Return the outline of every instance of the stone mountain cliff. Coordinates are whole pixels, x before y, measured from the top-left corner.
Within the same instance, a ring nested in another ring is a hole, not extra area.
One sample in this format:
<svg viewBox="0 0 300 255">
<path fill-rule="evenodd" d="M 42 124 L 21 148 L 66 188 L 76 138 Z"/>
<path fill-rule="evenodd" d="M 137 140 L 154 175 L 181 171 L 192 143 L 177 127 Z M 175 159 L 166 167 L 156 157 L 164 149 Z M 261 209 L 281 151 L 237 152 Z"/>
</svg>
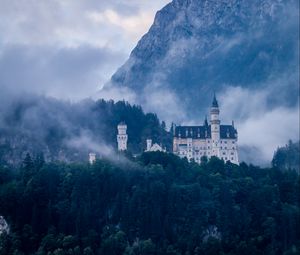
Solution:
<svg viewBox="0 0 300 255">
<path fill-rule="evenodd" d="M 105 86 L 104 90 L 112 88 L 126 88 L 137 95 L 136 101 L 153 110 L 161 110 L 151 106 L 158 102 L 154 99 L 162 95 L 173 95 L 164 97 L 167 106 L 171 101 L 176 104 L 181 104 L 184 111 L 193 114 L 203 114 L 210 102 L 213 90 L 221 94 L 228 86 L 255 89 L 268 89 L 272 91 L 269 101 L 270 107 L 282 104 L 294 105 L 297 101 L 297 93 L 299 79 L 297 74 L 299 53 L 298 44 L 298 16 L 299 6 L 298 1 L 292 0 L 283 1 L 277 0 L 174 0 L 157 13 L 153 24 L 148 33 L 143 36 L 125 64 L 113 75 L 110 82 Z"/>
</svg>

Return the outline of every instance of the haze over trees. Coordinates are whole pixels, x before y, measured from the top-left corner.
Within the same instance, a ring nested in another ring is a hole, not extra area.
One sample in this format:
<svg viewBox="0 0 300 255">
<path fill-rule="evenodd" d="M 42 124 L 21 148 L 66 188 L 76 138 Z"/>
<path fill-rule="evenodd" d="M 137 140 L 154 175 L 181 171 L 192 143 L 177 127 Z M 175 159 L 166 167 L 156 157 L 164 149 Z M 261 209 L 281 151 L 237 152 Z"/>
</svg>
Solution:
<svg viewBox="0 0 300 255">
<path fill-rule="evenodd" d="M 9 233 L 2 233 L 0 240 L 0 255 L 13 254 L 58 255 L 81 254 L 126 255 L 149 254 L 196 254 L 299 254 L 300 246 L 299 220 L 300 216 L 299 200 L 300 196 L 299 163 L 299 143 L 290 142 L 286 147 L 279 148 L 274 155 L 271 168 L 262 168 L 243 163 L 239 166 L 224 162 L 216 158 L 209 159 L 203 157 L 200 165 L 167 153 L 144 153 L 135 158 L 131 154 L 143 150 L 143 141 L 150 137 L 171 147 L 171 134 L 165 130 L 165 123 L 161 123 L 155 114 L 145 114 L 139 106 L 132 106 L 124 102 L 86 101 L 75 105 L 50 99 L 23 100 L 9 106 L 12 111 L 6 115 L 1 115 L 0 178 L 0 214 L 9 226 Z M 107 154 L 93 165 L 87 164 L 87 154 L 91 148 L 103 150 L 116 141 L 116 125 L 124 119 L 129 127 L 129 152 L 125 155 Z M 79 146 L 70 147 L 71 141 Z M 65 156 L 60 158 L 61 150 Z"/>
<path fill-rule="evenodd" d="M 276 150 L 273 159 L 263 168 L 248 162 L 261 162 L 285 139 L 299 139 L 299 66 L 299 0 L 172 0 L 157 13 L 153 24 L 131 53 L 129 58 L 113 75 L 96 97 L 119 97 L 132 100 L 136 105 L 131 105 L 125 101 L 85 100 L 73 103 L 47 97 L 52 94 L 62 98 L 82 98 L 92 94 L 99 82 L 106 77 L 123 53 L 110 44 L 118 44 L 123 49 L 124 38 L 131 38 L 136 27 L 140 29 L 142 20 L 149 19 L 147 13 L 137 6 L 138 1 L 91 1 L 74 1 L 65 5 L 65 1 L 45 1 L 36 5 L 11 0 L 1 4 L 1 28 L 5 28 L 0 42 L 0 255 L 250 255 L 300 255 L 300 208 L 299 141 L 289 141 L 287 145 Z M 168 130 L 170 123 L 199 122 L 207 112 L 214 89 L 220 95 L 224 122 L 235 120 L 241 130 L 240 151 L 250 160 L 237 165 L 215 158 L 202 158 L 200 164 L 182 159 L 171 153 L 155 152 L 143 153 L 148 138 L 172 151 L 172 127 Z M 128 127 L 128 152 L 116 153 L 117 124 L 124 121 Z M 122 40 L 116 40 L 116 36 L 101 37 L 112 27 L 119 33 L 123 30 Z M 87 163 L 90 151 L 97 154 L 97 160 L 92 164 Z M 112 23 L 99 34 L 93 32 L 108 23 Z M 155 113 L 145 113 L 140 105 L 151 111 Z M 29 91 L 35 95 L 24 95 L 23 91 Z M 167 122 L 160 121 L 156 113 Z"/>
<path fill-rule="evenodd" d="M 56 160 L 70 162 L 78 162 L 87 160 L 89 152 L 94 152 L 108 156 L 113 153 L 116 146 L 117 125 L 122 121 L 125 121 L 128 127 L 129 142 L 128 147 L 132 153 L 139 153 L 146 148 L 146 139 L 151 138 L 154 142 L 163 143 L 169 150 L 172 143 L 172 139 L 170 135 L 165 129 L 165 123 L 159 121 L 158 117 L 152 113 L 144 113 L 141 107 L 122 101 L 117 102 L 100 100 L 96 101 L 90 100 L 86 100 L 76 103 L 71 103 L 58 100 L 51 98 L 35 96 L 24 96 L 11 101 L 5 105 L 0 110 L 0 162 L 6 162 L 10 164 L 16 165 L 20 164 L 27 152 L 36 155 L 42 152 L 46 161 L 51 161 Z"/>
<path fill-rule="evenodd" d="M 300 141 L 296 142 L 294 142 L 290 140 L 286 146 L 284 147 L 279 147 L 276 151 L 273 158 L 272 163 L 272 165 L 281 169 L 286 170 L 292 170 L 290 169 L 296 170 L 299 174 L 300 172 Z"/>
<path fill-rule="evenodd" d="M 93 165 L 83 164 L 45 163 L 42 156 L 33 159 L 28 153 L 19 169 L 0 165 L 0 211 L 9 224 L 11 231 L 9 235 L 2 235 L 0 239 L 0 254 L 54 254 L 101 254 L 105 255 L 132 254 L 259 254 L 299 254 L 300 248 L 300 198 L 300 178 L 295 171 L 282 171 L 276 167 L 264 169 L 243 163 L 239 166 L 213 158 L 209 162 L 204 157 L 201 165 L 190 163 L 171 154 L 156 152 L 143 154 L 135 160 L 109 162 L 105 160 L 99 160 Z"/>
</svg>

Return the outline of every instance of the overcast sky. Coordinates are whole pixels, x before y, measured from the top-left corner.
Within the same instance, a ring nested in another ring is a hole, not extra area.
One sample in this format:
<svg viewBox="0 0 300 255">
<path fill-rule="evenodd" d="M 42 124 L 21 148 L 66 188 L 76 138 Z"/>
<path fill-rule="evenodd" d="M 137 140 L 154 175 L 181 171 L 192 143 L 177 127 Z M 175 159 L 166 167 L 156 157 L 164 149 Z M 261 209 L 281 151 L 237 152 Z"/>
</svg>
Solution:
<svg viewBox="0 0 300 255">
<path fill-rule="evenodd" d="M 143 34 L 147 32 L 153 22 L 155 13 L 170 1 L 166 0 L 111 0 L 107 1 L 93 0 L 0 0 L 0 89 L 21 92 L 34 92 L 60 98 L 76 100 L 94 95 L 97 90 L 106 82 L 119 66 L 123 64 Z"/>
</svg>

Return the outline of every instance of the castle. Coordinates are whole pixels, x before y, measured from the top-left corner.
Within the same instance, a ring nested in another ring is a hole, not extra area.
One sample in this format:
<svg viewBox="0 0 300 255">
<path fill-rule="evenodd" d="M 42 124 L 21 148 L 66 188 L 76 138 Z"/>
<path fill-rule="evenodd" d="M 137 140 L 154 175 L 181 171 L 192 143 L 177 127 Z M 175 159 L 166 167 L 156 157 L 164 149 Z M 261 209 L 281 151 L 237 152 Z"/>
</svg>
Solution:
<svg viewBox="0 0 300 255">
<path fill-rule="evenodd" d="M 126 126 L 125 122 L 121 122 L 118 126 L 117 129 L 118 127 L 117 143 L 118 141 L 118 151 L 126 151 L 127 149 L 127 143 L 128 139 L 127 130 L 127 124 Z"/>
<path fill-rule="evenodd" d="M 152 139 L 147 139 L 146 144 L 147 142 L 147 150 L 146 148 L 145 152 L 152 152 L 157 151 L 166 152 L 166 149 L 164 148 L 160 145 L 156 143 L 153 144 L 152 141 Z"/>
<path fill-rule="evenodd" d="M 210 125 L 209 125 L 206 117 L 203 126 L 178 126 L 173 129 L 173 153 L 182 158 L 186 157 L 189 161 L 193 160 L 198 163 L 200 163 L 203 156 L 209 157 L 215 156 L 225 161 L 229 161 L 235 164 L 239 164 L 237 145 L 237 132 L 232 121 L 232 125 L 220 125 L 219 113 L 220 113 L 218 102 L 215 95 L 214 96 L 210 112 Z"/>
<path fill-rule="evenodd" d="M 206 117 L 203 126 L 177 126 L 173 127 L 173 153 L 182 158 L 186 158 L 190 161 L 194 160 L 194 161 L 201 164 L 201 158 L 204 156 L 208 158 L 215 156 L 225 161 L 229 161 L 235 164 L 239 164 L 237 142 L 238 136 L 233 121 L 231 125 L 222 125 L 219 116 L 220 112 L 218 102 L 215 95 L 214 95 L 210 113 L 210 123 L 209 125 Z M 119 151 L 126 151 L 128 138 L 127 132 L 127 125 L 123 122 L 118 125 L 118 132 L 117 139 Z M 145 151 L 167 151 L 157 144 L 152 144 L 152 139 L 147 139 L 147 147 Z"/>
<path fill-rule="evenodd" d="M 118 129 L 117 139 L 118 147 L 118 151 L 126 151 L 127 149 L 128 136 L 127 133 L 127 124 L 126 126 L 125 122 L 122 122 L 118 125 L 117 129 Z M 162 146 L 161 146 L 156 143 L 152 144 L 152 139 L 147 139 L 146 144 L 147 142 L 147 146 L 145 152 L 150 152 L 159 151 L 166 152 L 166 149 L 162 148 Z"/>
</svg>

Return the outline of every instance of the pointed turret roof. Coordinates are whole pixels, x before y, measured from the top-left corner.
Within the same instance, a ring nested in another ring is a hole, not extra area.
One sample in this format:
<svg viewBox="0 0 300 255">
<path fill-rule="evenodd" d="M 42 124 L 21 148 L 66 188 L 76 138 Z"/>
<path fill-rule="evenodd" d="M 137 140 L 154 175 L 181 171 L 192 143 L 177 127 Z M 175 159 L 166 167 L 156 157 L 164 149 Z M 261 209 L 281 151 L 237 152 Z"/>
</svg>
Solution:
<svg viewBox="0 0 300 255">
<path fill-rule="evenodd" d="M 206 127 L 208 127 L 208 124 L 207 115 L 205 116 L 204 125 Z"/>
<path fill-rule="evenodd" d="M 219 106 L 218 107 L 218 102 L 216 98 L 216 94 L 214 92 L 213 102 L 212 103 L 212 107 L 214 107 L 218 108 Z"/>
</svg>

